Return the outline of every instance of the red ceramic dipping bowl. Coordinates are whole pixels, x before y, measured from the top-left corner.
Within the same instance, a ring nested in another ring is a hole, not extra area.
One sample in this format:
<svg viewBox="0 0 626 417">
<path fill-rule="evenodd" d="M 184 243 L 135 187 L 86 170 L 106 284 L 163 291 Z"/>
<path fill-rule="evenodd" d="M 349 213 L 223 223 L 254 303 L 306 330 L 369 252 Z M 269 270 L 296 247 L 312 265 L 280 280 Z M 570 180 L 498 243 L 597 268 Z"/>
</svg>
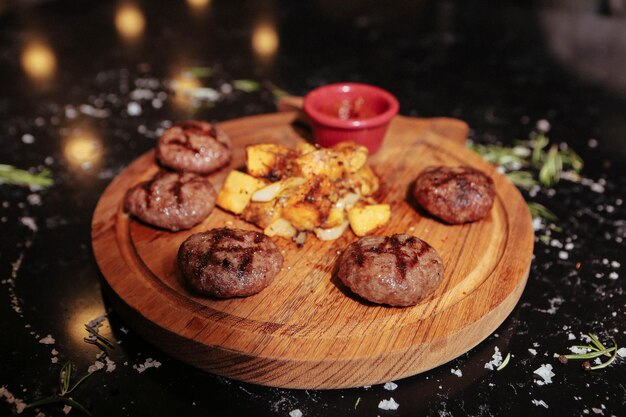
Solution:
<svg viewBox="0 0 626 417">
<path fill-rule="evenodd" d="M 390 93 L 380 88 L 366 84 L 354 83 L 338 83 L 324 86 L 314 89 L 304 97 L 303 108 L 311 123 L 315 140 L 321 146 L 330 147 L 340 142 L 351 141 L 367 147 L 371 155 L 375 153 L 381 146 L 390 121 L 398 113 L 399 105 L 397 99 Z"/>
</svg>

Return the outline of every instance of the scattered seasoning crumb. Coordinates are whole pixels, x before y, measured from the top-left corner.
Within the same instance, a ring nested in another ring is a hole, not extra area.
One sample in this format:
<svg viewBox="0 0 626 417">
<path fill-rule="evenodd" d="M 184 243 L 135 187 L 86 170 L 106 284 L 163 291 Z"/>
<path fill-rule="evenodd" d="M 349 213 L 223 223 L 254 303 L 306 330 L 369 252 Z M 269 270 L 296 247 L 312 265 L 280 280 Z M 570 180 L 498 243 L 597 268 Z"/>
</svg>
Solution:
<svg viewBox="0 0 626 417">
<path fill-rule="evenodd" d="M 458 377 L 462 377 L 462 370 L 461 372 L 460 368 L 455 368 L 457 369 L 452 368 L 450 372 Z"/>
<path fill-rule="evenodd" d="M 399 405 L 393 398 L 391 396 L 389 400 L 384 399 L 379 402 L 378 407 L 378 408 L 384 410 L 397 410 L 399 406 Z"/>
<path fill-rule="evenodd" d="M 549 300 L 548 301 L 550 305 L 550 308 L 546 309 L 538 309 L 537 311 L 553 315 L 556 313 L 559 307 L 565 300 L 561 297 L 557 296 Z"/>
<path fill-rule="evenodd" d="M 494 350 L 491 361 L 485 363 L 484 368 L 491 370 L 495 370 L 497 367 L 501 365 L 503 359 L 498 347 L 496 346 Z"/>
<path fill-rule="evenodd" d="M 119 329 L 122 333 L 127 334 L 128 334 L 129 330 L 128 329 L 124 327 L 120 327 L 120 329 Z"/>
<path fill-rule="evenodd" d="M 114 361 L 112 361 L 109 357 L 105 357 L 106 367 L 106 372 L 112 372 L 116 369 L 116 365 Z"/>
<path fill-rule="evenodd" d="M 5 386 L 0 386 L 0 397 L 3 397 L 8 404 L 12 404 L 15 406 L 17 414 L 21 414 L 26 407 L 26 403 L 22 400 L 14 396 Z"/>
<path fill-rule="evenodd" d="M 69 413 L 72 409 L 72 407 L 68 405 L 65 405 L 62 410 L 65 415 L 69 414 Z"/>
<path fill-rule="evenodd" d="M 145 362 L 142 364 L 137 365 L 133 365 L 133 369 L 136 369 L 138 373 L 141 373 L 150 368 L 158 368 L 162 365 L 161 364 L 160 362 L 151 358 L 147 358 Z"/>
<path fill-rule="evenodd" d="M 609 278 L 613 280 L 617 280 L 619 276 L 620 275 L 616 272 L 612 272 L 609 274 Z"/>
<path fill-rule="evenodd" d="M 43 344 L 50 345 L 55 343 L 55 339 L 49 334 L 47 336 L 40 339 L 39 342 L 39 343 Z"/>
<path fill-rule="evenodd" d="M 34 143 L 35 139 L 33 135 L 29 134 L 24 134 L 22 137 L 22 142 L 25 144 L 30 144 Z"/>
<path fill-rule="evenodd" d="M 535 406 L 541 406 L 547 409 L 550 407 L 542 400 L 537 400 L 533 399 L 532 402 Z"/>
<path fill-rule="evenodd" d="M 576 337 L 573 333 L 569 333 L 568 336 L 568 340 L 575 340 L 576 338 Z"/>
<path fill-rule="evenodd" d="M 537 385 L 546 385 L 552 383 L 552 378 L 556 375 L 552 372 L 553 368 L 551 364 L 542 364 L 541 367 L 535 370 L 534 373 L 543 379 L 535 381 Z"/>
<path fill-rule="evenodd" d="M 398 386 L 396 383 L 392 382 L 386 382 L 384 385 L 384 389 L 390 391 L 391 391 L 395 390 Z"/>
<path fill-rule="evenodd" d="M 603 410 L 598 408 L 592 407 L 592 409 L 591 410 L 596 414 L 604 415 Z"/>
<path fill-rule="evenodd" d="M 302 417 L 303 415 L 303 414 L 300 409 L 295 409 L 291 411 L 290 410 L 289 416 L 292 417 Z"/>
<path fill-rule="evenodd" d="M 92 373 L 104 368 L 105 364 L 99 360 L 97 360 L 88 368 L 87 372 L 91 374 Z"/>
<path fill-rule="evenodd" d="M 534 356 L 538 355 L 537 354 L 537 353 L 536 349 L 529 348 L 528 350 L 530 354 L 531 353 Z"/>
<path fill-rule="evenodd" d="M 42 202 L 40 195 L 36 194 L 32 193 L 34 194 L 29 194 L 27 197 L 27 202 L 32 206 L 39 206 L 43 203 Z"/>
<path fill-rule="evenodd" d="M 51 363 L 55 364 L 58 363 L 58 357 L 51 357 Z"/>
<path fill-rule="evenodd" d="M 568 252 L 564 251 L 559 251 L 558 257 L 562 260 L 567 260 L 569 256 Z"/>
</svg>

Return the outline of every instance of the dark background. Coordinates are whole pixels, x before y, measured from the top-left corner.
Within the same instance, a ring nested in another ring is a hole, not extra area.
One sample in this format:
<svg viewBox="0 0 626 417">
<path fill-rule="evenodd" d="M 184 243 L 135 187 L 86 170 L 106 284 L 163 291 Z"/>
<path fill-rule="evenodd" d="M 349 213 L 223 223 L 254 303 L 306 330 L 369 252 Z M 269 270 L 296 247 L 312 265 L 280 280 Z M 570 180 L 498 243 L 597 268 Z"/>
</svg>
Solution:
<svg viewBox="0 0 626 417">
<path fill-rule="evenodd" d="M 99 196 L 114 176 L 136 157 L 152 147 L 161 130 L 174 121 L 192 117 L 216 121 L 275 111 L 273 85 L 299 96 L 319 85 L 340 81 L 359 81 L 381 86 L 398 97 L 402 114 L 421 117 L 446 116 L 464 119 L 471 127 L 470 139 L 476 142 L 508 144 L 528 137 L 540 118 L 549 121 L 552 142 L 566 142 L 585 159 L 584 183 L 563 181 L 553 189 L 542 189 L 532 199 L 549 207 L 558 217 L 547 243 L 538 239 L 529 282 L 518 306 L 497 332 L 467 354 L 432 371 L 397 382 L 399 387 L 390 393 L 381 386 L 331 391 L 298 391 L 260 387 L 211 376 L 163 355 L 136 335 L 113 310 L 100 333 L 120 344 L 108 354 L 117 366 L 113 372 L 99 371 L 73 394 L 97 416 L 244 415 L 286 415 L 299 408 L 305 416 L 384 415 L 487 416 L 492 415 L 625 415 L 624 359 L 601 371 L 583 372 L 578 363 L 560 364 L 553 356 L 580 342 L 580 333 L 595 332 L 604 340 L 626 345 L 624 265 L 626 162 L 626 4 L 622 1 L 469 2 L 441 1 L 211 1 L 203 7 L 182 1 L 105 2 L 101 1 L 0 2 L 0 163 L 36 170 L 50 168 L 56 184 L 44 192 L 0 184 L 0 386 L 27 402 L 53 394 L 62 364 L 71 359 L 77 376 L 84 374 L 100 350 L 83 342 L 83 324 L 108 311 L 90 244 L 90 220 Z M 212 67 L 214 76 L 201 80 L 220 94 L 214 101 L 199 106 L 174 94 L 183 69 L 195 66 Z M 132 4 L 145 24 L 133 37 L 116 27 L 115 19 Z M 515 356 L 503 371 L 484 369 L 496 347 Z M 277 35 L 278 45 L 267 52 L 252 43 L 264 26 Z M 555 374 L 552 385 L 538 386 L 532 372 L 543 364 L 552 364 Z M 225 88 L 238 78 L 262 82 L 262 90 L 249 93 Z M 378 410 L 378 402 L 391 396 L 401 405 L 395 413 Z M 162 365 L 139 374 L 134 367 L 151 357 Z M 0 415 L 11 415 L 16 408 L 0 400 Z M 64 415 L 57 405 L 41 409 L 47 415 Z M 43 63 L 26 63 L 29 52 L 40 59 L 45 49 Z M 48 333 L 56 339 L 52 346 L 37 342 Z M 533 400 L 543 400 L 550 408 L 534 405 Z M 567 259 L 558 256 L 568 242 Z M 458 367 L 461 378 L 450 372 Z"/>
</svg>

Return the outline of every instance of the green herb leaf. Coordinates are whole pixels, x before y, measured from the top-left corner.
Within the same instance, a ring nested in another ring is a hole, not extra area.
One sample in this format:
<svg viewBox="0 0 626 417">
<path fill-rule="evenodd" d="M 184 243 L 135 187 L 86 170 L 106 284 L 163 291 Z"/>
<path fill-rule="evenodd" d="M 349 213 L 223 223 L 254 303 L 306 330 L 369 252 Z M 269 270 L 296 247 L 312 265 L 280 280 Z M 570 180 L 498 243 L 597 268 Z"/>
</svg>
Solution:
<svg viewBox="0 0 626 417">
<path fill-rule="evenodd" d="M 617 345 L 614 339 L 613 342 L 614 346 L 611 348 L 606 350 L 613 350 L 613 354 L 610 357 L 610 359 L 600 364 L 591 367 L 590 369 L 592 370 L 596 370 L 604 368 L 608 366 L 616 359 L 617 353 Z"/>
<path fill-rule="evenodd" d="M 48 187 L 54 184 L 51 173 L 48 169 L 43 169 L 40 173 L 33 174 L 27 171 L 19 169 L 13 166 L 9 165 L 0 164 L 0 184 L 3 183 L 26 186 L 36 186 L 44 188 Z"/>
<path fill-rule="evenodd" d="M 532 217 L 535 218 L 543 218 L 550 221 L 557 221 L 558 217 L 551 211 L 541 204 L 534 202 L 527 202 L 527 205 Z"/>
<path fill-rule="evenodd" d="M 532 164 L 538 164 L 544 159 L 545 155 L 544 148 L 548 145 L 549 141 L 547 137 L 543 134 L 539 134 L 535 137 L 531 159 Z"/>
<path fill-rule="evenodd" d="M 544 161 L 539 173 L 539 180 L 542 185 L 549 187 L 557 183 L 560 179 L 560 175 L 563 169 L 563 163 L 561 155 L 558 151 L 557 145 L 553 145 L 550 150 L 547 154 Z"/>
<path fill-rule="evenodd" d="M 233 87 L 238 90 L 249 93 L 259 91 L 261 88 L 261 84 L 257 81 L 246 79 L 233 80 Z"/>
<path fill-rule="evenodd" d="M 538 184 L 537 183 L 530 172 L 524 171 L 511 171 L 513 172 L 508 172 L 504 175 L 515 185 L 525 189 L 529 189 L 533 186 Z"/>
</svg>

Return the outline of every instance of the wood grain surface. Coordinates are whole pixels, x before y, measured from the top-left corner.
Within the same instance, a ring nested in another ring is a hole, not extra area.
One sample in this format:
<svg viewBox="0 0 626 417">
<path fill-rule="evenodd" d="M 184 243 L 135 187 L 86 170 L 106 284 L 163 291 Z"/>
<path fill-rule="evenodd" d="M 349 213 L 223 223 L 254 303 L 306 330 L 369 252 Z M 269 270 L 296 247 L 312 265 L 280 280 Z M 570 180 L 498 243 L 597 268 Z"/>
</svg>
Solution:
<svg viewBox="0 0 626 417">
<path fill-rule="evenodd" d="M 287 240 L 275 239 L 285 258 L 283 269 L 269 287 L 254 297 L 221 300 L 199 297 L 189 292 L 180 281 L 175 262 L 178 246 L 191 234 L 226 225 L 252 230 L 257 228 L 218 208 L 201 224 L 191 230 L 175 233 L 159 230 L 133 220 L 123 212 L 123 196 L 129 187 L 152 176 L 158 170 L 152 151 L 141 156 L 116 177 L 103 194 L 93 215 L 92 234 L 94 252 L 113 304 L 135 330 L 165 352 L 209 372 L 244 381 L 278 387 L 321 389 L 363 386 L 393 380 L 423 372 L 463 354 L 492 333 L 510 313 L 521 296 L 528 275 L 533 246 L 533 232 L 529 210 L 517 189 L 478 156 L 461 146 L 468 132 L 465 123 L 452 119 L 417 119 L 399 116 L 392 121 L 382 149 L 369 160 L 383 182 L 382 200 L 392 205 L 391 221 L 375 234 L 411 233 L 430 243 L 441 255 L 445 268 L 444 280 L 434 294 L 414 307 L 394 308 L 371 304 L 352 294 L 334 275 L 337 257 L 356 237 L 349 230 L 337 241 L 323 242 L 311 236 L 302 248 Z M 431 164 L 455 165 L 466 164 L 482 170 L 494 178 L 497 196 L 490 214 L 480 222 L 463 225 L 446 225 L 428 216 L 410 199 L 408 189 L 418 173 Z M 232 120 L 221 124 L 235 144 L 232 165 L 209 178 L 218 190 L 229 170 L 243 166 L 245 145 L 272 142 L 291 146 L 309 136 L 308 130 L 295 122 L 297 113 L 290 112 Z"/>
</svg>

